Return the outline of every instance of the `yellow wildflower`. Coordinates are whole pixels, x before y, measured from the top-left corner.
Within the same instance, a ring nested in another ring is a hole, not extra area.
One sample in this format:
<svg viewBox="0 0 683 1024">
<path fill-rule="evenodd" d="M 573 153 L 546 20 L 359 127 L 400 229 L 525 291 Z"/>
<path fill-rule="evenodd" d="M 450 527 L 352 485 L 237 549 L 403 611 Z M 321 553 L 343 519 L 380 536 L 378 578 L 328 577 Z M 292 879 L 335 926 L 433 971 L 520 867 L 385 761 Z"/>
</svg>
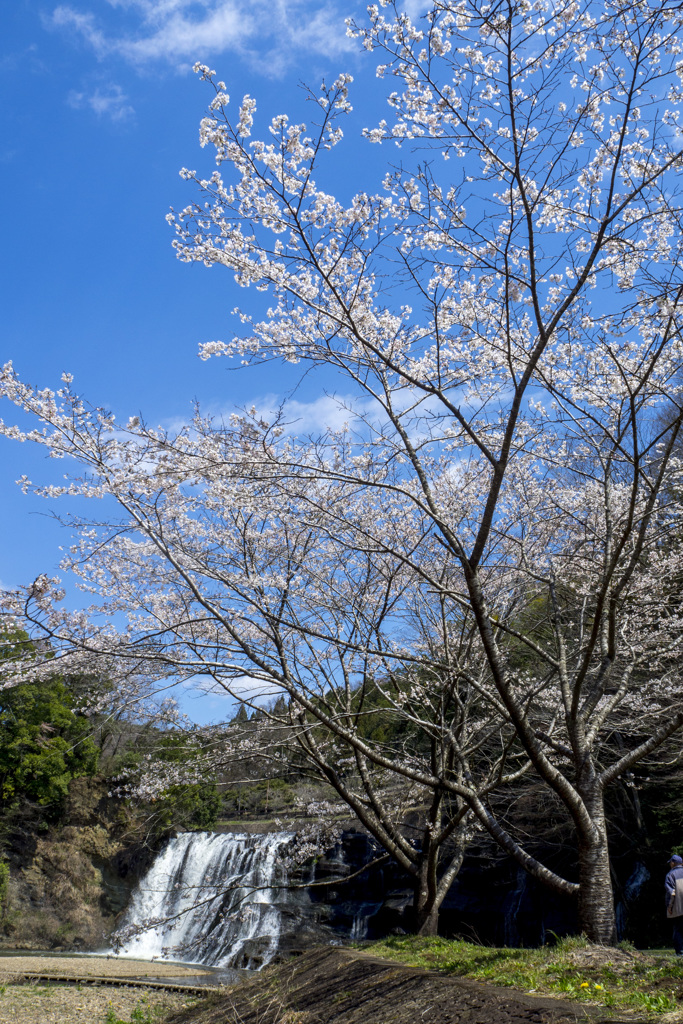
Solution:
<svg viewBox="0 0 683 1024">
<path fill-rule="evenodd" d="M 582 988 L 587 988 L 589 987 L 589 983 L 588 982 L 584 982 L 579 986 Z"/>
</svg>

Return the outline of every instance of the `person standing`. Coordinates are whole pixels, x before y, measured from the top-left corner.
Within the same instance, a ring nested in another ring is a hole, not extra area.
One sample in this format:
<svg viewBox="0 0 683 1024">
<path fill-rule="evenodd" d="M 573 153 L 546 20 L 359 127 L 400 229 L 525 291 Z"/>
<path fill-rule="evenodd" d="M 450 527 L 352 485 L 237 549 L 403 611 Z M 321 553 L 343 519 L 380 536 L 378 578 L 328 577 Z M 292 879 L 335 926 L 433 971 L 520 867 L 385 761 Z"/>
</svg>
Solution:
<svg viewBox="0 0 683 1024">
<path fill-rule="evenodd" d="M 669 871 L 666 876 L 665 883 L 667 917 L 673 920 L 673 944 L 677 956 L 683 956 L 683 858 L 677 854 L 672 854 L 669 860 Z"/>
</svg>

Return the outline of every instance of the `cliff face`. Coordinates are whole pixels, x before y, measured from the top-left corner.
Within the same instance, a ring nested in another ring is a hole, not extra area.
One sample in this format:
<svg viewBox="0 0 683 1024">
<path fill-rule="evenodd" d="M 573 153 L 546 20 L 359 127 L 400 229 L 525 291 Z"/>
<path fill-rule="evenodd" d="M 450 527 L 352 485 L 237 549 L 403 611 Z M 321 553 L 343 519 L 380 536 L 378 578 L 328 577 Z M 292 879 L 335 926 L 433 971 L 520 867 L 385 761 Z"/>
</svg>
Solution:
<svg viewBox="0 0 683 1024">
<path fill-rule="evenodd" d="M 113 924 L 113 915 L 108 907 L 101 868 L 97 866 L 116 852 L 103 826 L 69 827 L 61 828 L 57 835 L 38 838 L 30 861 L 22 866 L 16 865 L 10 879 L 8 907 L 3 920 L 4 945 L 16 948 L 63 949 L 96 949 L 103 946 Z"/>
<path fill-rule="evenodd" d="M 8 893 L 0 911 L 0 947 L 20 949 L 91 950 L 105 947 L 117 917 L 128 901 L 130 892 L 140 874 L 154 857 L 154 846 L 142 833 L 140 826 L 119 802 L 108 797 L 103 780 L 77 779 L 71 783 L 68 803 L 61 824 L 48 827 L 43 822 L 31 820 L 30 810 L 8 826 L 6 853 L 10 871 Z"/>
</svg>

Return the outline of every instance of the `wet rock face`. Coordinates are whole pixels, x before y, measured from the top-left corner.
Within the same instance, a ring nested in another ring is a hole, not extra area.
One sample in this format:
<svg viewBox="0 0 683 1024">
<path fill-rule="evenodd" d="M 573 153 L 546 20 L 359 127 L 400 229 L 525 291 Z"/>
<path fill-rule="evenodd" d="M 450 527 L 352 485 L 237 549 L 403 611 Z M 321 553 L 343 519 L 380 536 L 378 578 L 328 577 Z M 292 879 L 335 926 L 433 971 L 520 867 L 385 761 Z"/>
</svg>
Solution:
<svg viewBox="0 0 683 1024">
<path fill-rule="evenodd" d="M 233 969 L 242 969 L 259 970 L 269 962 L 272 958 L 268 941 L 263 939 L 254 938 L 246 941 L 242 949 L 231 965 Z"/>
<path fill-rule="evenodd" d="M 313 888 L 288 895 L 288 905 L 293 912 L 295 906 L 305 924 L 282 943 L 293 949 L 310 948 L 316 935 L 319 942 L 371 939 L 414 931 L 412 878 L 393 863 L 372 867 L 345 884 L 341 879 L 358 871 L 381 852 L 367 834 L 353 829 L 343 833 L 340 843 L 313 864 L 306 865 L 298 873 L 297 881 L 340 882 L 324 888 Z M 475 847 L 467 858 L 440 910 L 439 933 L 447 937 L 460 937 L 490 945 L 527 946 L 541 945 L 551 937 L 577 933 L 575 901 L 555 893 L 534 880 L 514 862 L 485 847 Z M 623 865 L 628 873 L 618 904 L 618 916 L 623 934 L 627 934 L 628 917 L 634 906 L 643 899 L 641 887 L 649 875 L 641 863 Z M 554 865 L 560 872 L 571 877 L 573 866 L 568 852 L 565 863 Z"/>
<path fill-rule="evenodd" d="M 540 884 L 492 845 L 473 846 L 440 910 L 439 933 L 447 937 L 460 937 L 487 945 L 532 947 L 578 931 L 575 902 Z M 327 907 L 326 921 L 338 934 L 359 939 L 376 939 L 393 933 L 414 932 L 412 878 L 391 862 L 363 873 L 349 883 L 330 890 L 311 890 L 311 902 L 325 901 Z M 616 909 L 619 937 L 629 939 L 639 945 L 668 945 L 671 931 L 661 910 L 662 870 L 657 861 L 630 851 L 614 855 Z M 315 881 L 332 876 L 335 869 L 351 875 L 380 852 L 368 835 L 351 829 L 344 833 L 338 847 L 319 861 L 315 871 Z M 576 866 L 572 847 L 542 849 L 539 845 L 538 856 L 564 877 L 575 878 Z"/>
<path fill-rule="evenodd" d="M 364 833 L 350 830 L 343 833 L 340 843 L 316 861 L 311 879 L 316 882 L 330 882 L 329 887 L 308 889 L 310 903 L 317 916 L 337 938 L 359 940 L 384 936 L 396 928 L 405 925 L 404 913 L 412 904 L 413 894 L 411 880 L 395 867 L 384 865 L 369 868 L 347 883 L 342 879 L 357 872 L 378 855 L 377 845 Z"/>
<path fill-rule="evenodd" d="M 338 944 L 342 937 L 339 930 L 332 926 L 330 908 L 325 904 L 313 902 L 305 891 L 285 896 L 278 905 L 281 912 L 281 928 L 278 947 L 278 956 L 285 956 L 321 945 Z"/>
</svg>

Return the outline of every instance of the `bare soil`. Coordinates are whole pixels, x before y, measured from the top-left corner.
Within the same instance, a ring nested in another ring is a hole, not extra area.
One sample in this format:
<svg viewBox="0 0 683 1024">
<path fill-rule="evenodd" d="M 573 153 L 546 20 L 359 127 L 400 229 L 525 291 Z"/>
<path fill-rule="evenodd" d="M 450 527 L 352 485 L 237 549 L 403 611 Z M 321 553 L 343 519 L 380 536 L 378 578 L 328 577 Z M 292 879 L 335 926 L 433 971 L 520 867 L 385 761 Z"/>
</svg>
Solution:
<svg viewBox="0 0 683 1024">
<path fill-rule="evenodd" d="M 621 1024 L 627 1019 L 608 1015 L 604 1010 L 567 1001 L 534 996 L 390 962 L 356 950 L 327 948 L 309 952 L 293 961 L 270 968 L 207 1005 L 198 1004 L 194 1009 L 172 1013 L 167 1024 L 423 1024 L 567 1024 L 579 1022 Z"/>
</svg>

